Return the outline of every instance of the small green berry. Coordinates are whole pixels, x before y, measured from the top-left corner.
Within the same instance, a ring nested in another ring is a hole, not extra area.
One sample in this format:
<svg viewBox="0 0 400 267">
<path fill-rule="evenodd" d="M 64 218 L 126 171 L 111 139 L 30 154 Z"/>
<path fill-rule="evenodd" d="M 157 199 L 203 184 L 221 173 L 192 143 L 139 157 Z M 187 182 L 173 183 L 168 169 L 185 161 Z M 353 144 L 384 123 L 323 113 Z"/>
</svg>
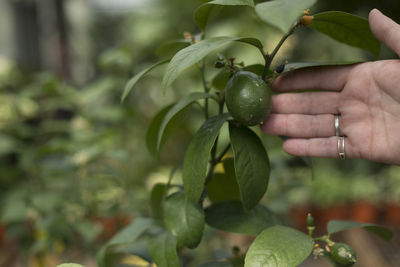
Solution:
<svg viewBox="0 0 400 267">
<path fill-rule="evenodd" d="M 308 213 L 306 221 L 307 221 L 307 226 L 309 227 L 313 227 L 315 226 L 315 222 L 314 219 L 310 213 Z"/>
</svg>

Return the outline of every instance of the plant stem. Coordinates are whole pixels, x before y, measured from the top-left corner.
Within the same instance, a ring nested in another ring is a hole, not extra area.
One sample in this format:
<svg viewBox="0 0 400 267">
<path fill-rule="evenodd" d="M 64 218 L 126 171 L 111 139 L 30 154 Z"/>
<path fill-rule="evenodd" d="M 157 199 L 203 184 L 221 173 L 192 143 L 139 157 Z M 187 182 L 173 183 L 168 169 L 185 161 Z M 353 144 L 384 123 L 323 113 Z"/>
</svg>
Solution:
<svg viewBox="0 0 400 267">
<path fill-rule="evenodd" d="M 210 88 L 208 88 L 206 79 L 205 74 L 205 58 L 203 58 L 202 63 L 201 70 L 202 82 L 205 94 L 206 92 L 207 94 L 210 90 Z M 204 113 L 205 111 L 205 118 L 208 119 L 209 117 L 209 110 L 208 105 L 209 107 L 209 101 L 207 97 L 205 100 Z"/>
<path fill-rule="evenodd" d="M 289 32 L 284 35 L 279 42 L 272 52 L 271 54 L 268 54 L 264 56 L 265 62 L 265 66 L 262 78 L 264 79 L 262 80 L 266 80 L 267 74 L 273 60 L 275 56 L 283 44 L 290 35 L 293 34 L 296 28 L 299 24 L 300 23 L 296 23 L 289 31 Z"/>
<path fill-rule="evenodd" d="M 307 227 L 308 231 L 309 238 L 310 236 L 312 238 L 313 231 L 315 230 L 315 227 L 313 226 L 309 227 Z"/>
<path fill-rule="evenodd" d="M 218 164 L 229 150 L 231 146 L 230 142 L 225 148 L 216 159 L 215 158 L 214 164 Z"/>
</svg>

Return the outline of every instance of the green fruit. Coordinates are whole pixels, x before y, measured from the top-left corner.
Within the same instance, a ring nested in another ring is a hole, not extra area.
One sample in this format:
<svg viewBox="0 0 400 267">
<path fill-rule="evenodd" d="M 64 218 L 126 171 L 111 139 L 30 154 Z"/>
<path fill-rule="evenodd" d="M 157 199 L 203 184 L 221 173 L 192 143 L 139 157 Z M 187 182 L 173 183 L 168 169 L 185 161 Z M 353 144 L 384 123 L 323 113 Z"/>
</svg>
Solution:
<svg viewBox="0 0 400 267">
<path fill-rule="evenodd" d="M 309 227 L 313 227 L 315 226 L 315 222 L 313 216 L 309 213 L 308 213 L 306 221 L 307 221 L 307 226 Z"/>
<path fill-rule="evenodd" d="M 356 261 L 356 254 L 354 250 L 348 245 L 344 243 L 335 243 L 331 248 L 330 255 L 331 259 L 340 266 L 349 267 L 349 266 L 353 266 Z"/>
<path fill-rule="evenodd" d="M 251 72 L 243 71 L 239 71 L 231 77 L 227 84 L 225 97 L 228 110 L 234 119 L 240 123 L 247 126 L 253 126 L 258 124 L 264 120 L 268 115 L 270 111 L 271 99 L 271 90 L 267 84 L 258 76 Z"/>
</svg>

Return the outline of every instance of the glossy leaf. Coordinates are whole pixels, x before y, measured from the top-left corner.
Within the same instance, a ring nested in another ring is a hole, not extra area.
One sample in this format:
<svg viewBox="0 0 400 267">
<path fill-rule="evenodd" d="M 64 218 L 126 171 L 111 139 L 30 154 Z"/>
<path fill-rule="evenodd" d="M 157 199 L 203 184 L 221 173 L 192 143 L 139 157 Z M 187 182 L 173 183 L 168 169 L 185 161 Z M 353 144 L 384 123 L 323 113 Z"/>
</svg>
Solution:
<svg viewBox="0 0 400 267">
<path fill-rule="evenodd" d="M 263 21 L 281 30 L 282 32 L 287 33 L 290 29 L 298 20 L 303 14 L 303 11 L 309 8 L 316 3 L 316 0 L 300 0 L 302 1 L 294 0 L 276 0 L 262 3 L 255 6 L 256 13 Z"/>
<path fill-rule="evenodd" d="M 235 168 L 236 176 L 244 209 L 249 210 L 255 206 L 256 206 L 266 191 L 268 186 L 270 169 L 268 156 L 261 141 L 255 133 L 248 128 L 244 127 L 238 127 L 230 123 L 229 127 L 229 131 L 234 157 Z"/>
<path fill-rule="evenodd" d="M 210 200 L 214 203 L 224 202 L 237 200 L 240 201 L 240 193 L 236 178 L 234 167 L 234 158 L 227 158 L 223 160 L 224 173 L 215 173 L 206 186 L 207 190 L 207 194 Z"/>
<path fill-rule="evenodd" d="M 182 173 L 183 183 L 189 199 L 196 203 L 199 199 L 203 191 L 209 162 L 210 154 L 212 148 L 223 124 L 230 116 L 230 114 L 221 114 L 208 119 L 200 128 L 195 135 L 186 152 L 183 163 Z"/>
<path fill-rule="evenodd" d="M 366 223 L 355 222 L 351 221 L 336 220 L 332 220 L 328 222 L 327 229 L 328 233 L 330 234 L 350 229 L 355 228 L 362 228 L 380 237 L 389 242 L 392 238 L 393 234 L 392 231 L 385 227 L 379 225 Z"/>
<path fill-rule="evenodd" d="M 216 74 L 212 81 L 212 86 L 221 91 L 223 91 L 224 90 L 229 79 L 230 73 L 227 69 L 224 68 Z"/>
<path fill-rule="evenodd" d="M 197 25 L 204 31 L 210 18 L 211 11 L 212 11 L 215 6 L 249 6 L 253 8 L 254 4 L 253 0 L 215 0 L 204 4 L 197 8 L 194 14 L 194 19 Z"/>
<path fill-rule="evenodd" d="M 243 70 L 246 71 L 252 72 L 258 75 L 258 76 L 262 76 L 262 75 L 264 71 L 264 65 L 260 64 L 252 64 L 254 65 L 250 65 L 243 67 Z"/>
<path fill-rule="evenodd" d="M 172 236 L 169 232 L 165 232 L 150 240 L 148 247 L 153 262 L 159 267 L 180 267 L 176 246 L 177 248 L 177 242 L 174 236 Z"/>
<path fill-rule="evenodd" d="M 166 63 L 170 61 L 170 59 L 168 59 L 159 62 L 153 65 L 137 74 L 128 81 L 125 87 L 121 98 L 121 102 L 123 102 L 127 96 L 135 86 L 140 79 L 146 74 L 152 70 L 156 67 Z"/>
<path fill-rule="evenodd" d="M 205 216 L 207 224 L 215 228 L 223 231 L 248 235 L 257 235 L 267 228 L 281 223 L 280 222 L 276 215 L 262 205 L 258 205 L 250 211 L 245 211 L 241 203 L 237 201 L 235 202 L 225 202 L 211 205 L 211 206 L 205 209 Z"/>
<path fill-rule="evenodd" d="M 246 254 L 244 267 L 255 267 L 259 266 L 268 267 L 293 267 L 298 265 L 304 261 L 311 253 L 313 248 L 313 241 L 309 236 L 295 229 L 283 226 L 273 226 L 263 231 L 254 241 Z"/>
<path fill-rule="evenodd" d="M 165 224 L 166 226 L 176 238 L 179 244 L 191 248 L 195 248 L 200 243 L 203 233 L 204 226 L 205 224 L 203 210 L 196 204 L 189 200 L 183 192 L 178 192 L 168 197 L 165 201 L 163 205 L 164 217 Z"/>
<path fill-rule="evenodd" d="M 163 91 L 172 84 L 182 71 L 195 64 L 206 56 L 210 53 L 218 49 L 231 42 L 235 41 L 250 44 L 257 47 L 257 48 L 262 49 L 262 44 L 258 39 L 254 38 L 225 37 L 211 37 L 213 38 L 206 39 L 199 42 L 183 49 L 178 52 L 172 59 L 168 66 L 166 73 L 164 76 L 162 84 Z"/>
<path fill-rule="evenodd" d="M 151 155 L 155 157 L 157 156 L 157 146 L 159 130 L 164 118 L 168 112 L 173 106 L 175 104 L 172 104 L 165 107 L 156 114 L 152 120 L 147 130 L 146 135 L 146 142 L 147 148 Z M 160 145 L 162 146 L 165 141 L 168 137 L 168 134 L 164 134 L 163 138 Z M 172 126 L 173 124 L 174 123 L 169 124 Z M 169 132 L 171 131 L 165 131 L 167 132 L 165 133 Z"/>
<path fill-rule="evenodd" d="M 156 53 L 160 56 L 172 56 L 180 50 L 190 45 L 191 45 L 191 41 L 183 39 L 181 40 L 177 40 L 165 43 L 161 45 L 157 48 Z"/>
<path fill-rule="evenodd" d="M 285 64 L 283 72 L 286 72 L 298 69 L 310 67 L 329 66 L 349 65 L 352 64 L 363 63 L 359 61 L 347 61 L 345 62 L 332 62 L 328 63 L 308 62 L 296 62 Z"/>
<path fill-rule="evenodd" d="M 97 256 L 97 260 L 100 267 L 105 267 L 105 263 L 107 254 L 109 250 L 117 246 L 123 245 L 127 245 L 132 243 L 141 235 L 152 226 L 153 221 L 148 218 L 136 218 L 132 223 L 124 228 L 119 232 L 107 243 L 102 248 L 99 252 Z"/>
<path fill-rule="evenodd" d="M 239 188 L 235 176 L 229 176 L 224 173 L 215 173 L 211 179 L 206 185 L 208 198 L 210 199 L 212 203 L 216 203 L 236 200 L 240 200 L 240 195 Z"/>
<path fill-rule="evenodd" d="M 315 14 L 312 23 L 308 26 L 311 28 L 325 34 L 338 41 L 349 45 L 361 48 L 372 53 L 374 56 L 379 57 L 380 49 L 380 43 L 373 35 L 370 29 L 368 21 L 361 17 L 348 13 L 337 11 L 329 11 Z"/>
<path fill-rule="evenodd" d="M 180 118 L 181 112 L 184 112 L 184 109 L 193 103 L 199 100 L 212 97 L 211 95 L 207 93 L 195 92 L 181 98 L 177 103 L 166 112 L 160 124 L 157 137 L 156 153 L 158 153 L 160 149 L 162 143 L 164 138 L 166 138 L 165 135 L 167 131 L 167 127 L 171 124 L 173 123 Z M 152 142 L 154 141 L 152 138 Z"/>
<path fill-rule="evenodd" d="M 162 203 L 164 199 L 165 193 L 166 195 L 167 185 L 165 184 L 159 183 L 154 185 L 152 190 L 151 193 L 151 205 L 153 217 L 158 220 L 162 220 L 163 215 L 162 210 Z"/>
</svg>

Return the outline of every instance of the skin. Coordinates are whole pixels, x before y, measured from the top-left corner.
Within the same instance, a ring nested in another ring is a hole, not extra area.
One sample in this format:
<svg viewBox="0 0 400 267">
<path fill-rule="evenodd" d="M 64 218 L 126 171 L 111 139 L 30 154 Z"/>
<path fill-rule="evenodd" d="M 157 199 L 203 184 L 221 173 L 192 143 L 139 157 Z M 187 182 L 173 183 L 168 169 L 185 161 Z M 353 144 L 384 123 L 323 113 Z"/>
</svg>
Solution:
<svg viewBox="0 0 400 267">
<path fill-rule="evenodd" d="M 339 139 L 335 136 L 334 123 L 334 114 L 340 114 L 340 134 L 345 136 L 345 150 L 347 158 L 359 158 L 391 164 L 400 165 L 400 60 L 383 60 L 379 61 L 343 66 L 330 66 L 305 68 L 286 73 L 278 77 L 271 86 L 274 90 L 282 93 L 272 96 L 272 113 L 264 122 L 261 127 L 264 133 L 291 137 L 283 143 L 283 150 L 294 156 L 304 156 L 334 158 L 338 158 L 337 144 Z M 400 56 L 400 25 L 384 15 L 374 8 L 369 15 L 370 28 L 375 37 Z M 288 92 L 307 89 L 317 89 L 322 91 L 292 94 Z"/>
</svg>

